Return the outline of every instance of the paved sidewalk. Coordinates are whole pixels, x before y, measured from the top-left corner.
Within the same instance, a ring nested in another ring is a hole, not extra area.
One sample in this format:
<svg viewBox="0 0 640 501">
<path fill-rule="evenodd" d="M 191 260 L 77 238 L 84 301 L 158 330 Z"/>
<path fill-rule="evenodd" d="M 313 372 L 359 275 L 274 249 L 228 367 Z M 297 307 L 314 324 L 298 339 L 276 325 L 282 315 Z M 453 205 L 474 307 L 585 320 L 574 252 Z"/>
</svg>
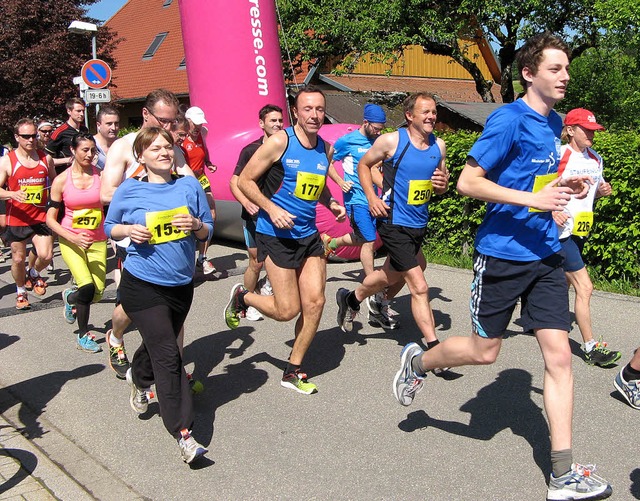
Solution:
<svg viewBox="0 0 640 501">
<path fill-rule="evenodd" d="M 210 251 L 219 272 L 197 285 L 192 309 L 186 323 L 184 363 L 205 386 L 205 392 L 194 397 L 196 416 L 194 435 L 211 450 L 206 459 L 191 469 L 181 462 L 177 445 L 163 427 L 157 402 L 152 401 L 149 412 L 138 418 L 129 407 L 129 387 L 108 368 L 106 353 L 90 354 L 76 350 L 74 330 L 63 319 L 61 293 L 71 280 L 58 254 L 46 297 L 35 299 L 31 312 L 17 312 L 8 263 L 0 264 L 0 445 L 0 473 L 9 479 L 1 495 L 8 499 L 109 499 L 322 500 L 401 500 L 421 498 L 431 501 L 515 501 L 544 500 L 548 471 L 549 440 L 542 399 L 542 361 L 535 340 L 513 323 L 498 360 L 493 366 L 460 368 L 450 380 L 430 376 L 411 408 L 399 406 L 390 388 L 403 344 L 419 339 L 406 289 L 393 306 L 400 313 L 401 329 L 387 332 L 369 324 L 364 313 L 356 317 L 354 333 L 346 336 L 336 325 L 335 293 L 339 287 L 354 288 L 359 276 L 358 263 L 329 263 L 324 315 L 303 367 L 320 391 L 308 397 L 283 388 L 278 384 L 292 344 L 294 322 L 244 321 L 233 331 L 225 326 L 222 311 L 232 285 L 240 281 L 247 257 L 242 246 L 214 244 Z M 597 462 L 598 472 L 613 484 L 615 501 L 640 500 L 640 472 L 634 428 L 640 414 L 621 400 L 611 385 L 619 367 L 606 370 L 586 365 L 581 358 L 578 331 L 570 333 L 575 382 L 574 450 L 577 462 Z M 426 271 L 439 338 L 470 332 L 468 307 L 471 272 L 431 265 Z M 595 293 L 592 314 L 595 332 L 603 334 L 612 348 L 621 350 L 625 364 L 639 343 L 640 300 L 617 295 Z M 109 275 L 106 299 L 92 308 L 91 319 L 101 346 L 113 309 L 113 283 Z M 124 336 L 130 357 L 140 343 L 136 330 Z"/>
</svg>

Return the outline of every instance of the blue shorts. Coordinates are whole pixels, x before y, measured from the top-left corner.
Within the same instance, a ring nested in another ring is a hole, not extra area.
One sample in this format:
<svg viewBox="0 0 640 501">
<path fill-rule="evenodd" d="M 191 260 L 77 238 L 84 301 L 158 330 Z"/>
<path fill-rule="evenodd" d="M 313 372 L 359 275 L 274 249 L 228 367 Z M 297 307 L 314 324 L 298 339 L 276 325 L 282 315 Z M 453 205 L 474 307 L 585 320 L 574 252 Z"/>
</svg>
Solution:
<svg viewBox="0 0 640 501">
<path fill-rule="evenodd" d="M 568 286 L 562 266 L 564 255 L 561 251 L 542 260 L 526 262 L 511 261 L 484 255 L 476 252 L 474 256 L 474 279 L 472 283 L 470 305 L 473 329 L 480 336 L 486 338 L 498 338 L 503 336 L 509 324 L 518 299 L 521 298 L 521 320 L 524 332 L 540 329 L 556 329 L 569 332 L 571 326 L 569 311 Z"/>
<path fill-rule="evenodd" d="M 580 270 L 585 267 L 582 257 L 582 251 L 585 239 L 577 236 L 571 236 L 566 239 L 560 241 L 562 248 L 566 255 L 565 261 L 563 265 L 564 272 L 575 272 Z"/>
<path fill-rule="evenodd" d="M 350 223 L 358 243 L 367 242 L 374 242 L 376 239 L 376 220 L 370 213 L 368 206 L 362 205 L 353 205 L 349 204 L 345 206 Z"/>
<path fill-rule="evenodd" d="M 256 223 L 254 220 L 244 221 L 243 229 L 246 247 L 249 249 L 257 247 L 255 239 L 256 227 Z"/>
</svg>

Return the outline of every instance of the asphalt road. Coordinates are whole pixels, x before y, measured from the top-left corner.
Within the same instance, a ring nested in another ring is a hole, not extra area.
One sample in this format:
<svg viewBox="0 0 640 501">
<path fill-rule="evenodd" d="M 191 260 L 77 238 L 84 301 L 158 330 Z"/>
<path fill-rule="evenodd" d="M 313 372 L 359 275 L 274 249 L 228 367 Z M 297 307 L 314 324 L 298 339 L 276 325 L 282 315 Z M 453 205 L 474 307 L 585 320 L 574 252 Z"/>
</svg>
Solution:
<svg viewBox="0 0 640 501">
<path fill-rule="evenodd" d="M 308 397 L 280 387 L 279 381 L 292 343 L 293 323 L 243 321 L 238 330 L 227 330 L 222 312 L 232 285 L 239 281 L 247 259 L 242 247 L 217 245 L 210 250 L 219 273 L 199 285 L 186 326 L 185 361 L 205 386 L 205 392 L 194 397 L 197 416 L 193 434 L 211 449 L 206 459 L 193 469 L 182 463 L 176 443 L 164 429 L 155 402 L 141 419 L 133 413 L 128 404 L 129 389 L 108 367 L 105 353 L 89 354 L 76 350 L 73 329 L 63 320 L 61 293 L 71 279 L 58 255 L 47 295 L 29 312 L 18 313 L 13 309 L 15 295 L 7 263 L 0 266 L 0 412 L 92 496 L 101 499 L 393 500 L 420 499 L 449 501 L 506 500 L 543 500 L 546 493 L 545 479 L 550 470 L 548 430 L 542 404 L 542 359 L 534 339 L 513 323 L 498 360 L 493 366 L 459 368 L 449 380 L 430 376 L 411 407 L 402 407 L 394 399 L 391 386 L 403 345 L 420 337 L 410 314 L 408 293 L 403 290 L 394 307 L 400 314 L 402 329 L 386 332 L 370 325 L 362 315 L 357 318 L 355 332 L 347 336 L 336 327 L 335 291 L 340 287 L 352 288 L 359 276 L 358 263 L 328 264 L 327 302 L 321 324 L 303 367 L 320 391 Z M 598 464 L 598 472 L 613 484 L 615 500 L 640 499 L 640 474 L 636 426 L 639 414 L 616 396 L 612 383 L 618 369 L 593 368 L 581 361 L 577 330 L 571 333 L 575 379 L 574 456 L 577 462 Z M 426 272 L 440 339 L 470 332 L 468 307 L 471 272 L 430 265 Z M 625 364 L 640 341 L 636 328 L 640 323 L 639 300 L 617 295 L 596 293 L 591 306 L 595 332 L 604 336 L 612 348 L 622 350 Z M 101 344 L 113 307 L 113 285 L 110 281 L 106 300 L 92 307 L 91 319 Z M 132 355 L 141 338 L 135 330 L 125 336 L 127 350 Z"/>
</svg>

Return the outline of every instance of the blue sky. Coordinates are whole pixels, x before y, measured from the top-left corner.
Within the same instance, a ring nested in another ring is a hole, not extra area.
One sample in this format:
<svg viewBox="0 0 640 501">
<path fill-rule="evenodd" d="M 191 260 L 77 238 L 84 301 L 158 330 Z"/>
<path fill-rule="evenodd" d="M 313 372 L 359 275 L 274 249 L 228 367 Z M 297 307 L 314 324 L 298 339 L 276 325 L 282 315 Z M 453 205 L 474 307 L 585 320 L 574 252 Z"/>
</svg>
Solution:
<svg viewBox="0 0 640 501">
<path fill-rule="evenodd" d="M 97 19 L 103 23 L 118 11 L 122 5 L 126 4 L 126 0 L 101 0 L 96 3 L 90 6 L 89 5 L 88 14 L 89 16 Z"/>
</svg>

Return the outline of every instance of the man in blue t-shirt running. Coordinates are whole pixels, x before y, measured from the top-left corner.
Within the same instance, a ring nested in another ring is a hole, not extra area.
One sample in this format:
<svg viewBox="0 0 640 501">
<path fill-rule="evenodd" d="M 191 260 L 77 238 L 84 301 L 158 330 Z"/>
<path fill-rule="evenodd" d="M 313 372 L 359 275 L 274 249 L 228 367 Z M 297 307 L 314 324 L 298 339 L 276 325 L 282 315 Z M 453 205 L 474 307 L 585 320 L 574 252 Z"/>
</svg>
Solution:
<svg viewBox="0 0 640 501">
<path fill-rule="evenodd" d="M 402 351 L 401 366 L 394 379 L 393 391 L 400 404 L 410 406 L 428 371 L 435 368 L 490 364 L 496 360 L 508 325 L 517 302 L 521 297 L 521 313 L 524 330 L 534 332 L 544 358 L 544 400 L 550 431 L 552 472 L 546 500 L 603 499 L 611 495 L 611 488 L 605 480 L 593 474 L 593 468 L 573 463 L 572 451 L 573 380 L 568 333 L 570 325 L 567 285 L 562 266 L 563 256 L 551 212 L 565 207 L 572 195 L 587 196 L 589 176 L 562 178 L 557 176 L 562 120 L 552 108 L 566 93 L 570 50 L 561 39 L 547 32 L 532 38 L 520 49 L 516 60 L 525 94 L 521 99 L 502 107 L 489 116 L 484 132 L 471 149 L 457 185 L 459 193 L 488 202 L 487 212 L 477 234 L 474 261 L 474 276 L 470 301 L 473 331 L 470 337 L 452 336 L 425 353 L 414 343 L 408 344 Z"/>
</svg>

